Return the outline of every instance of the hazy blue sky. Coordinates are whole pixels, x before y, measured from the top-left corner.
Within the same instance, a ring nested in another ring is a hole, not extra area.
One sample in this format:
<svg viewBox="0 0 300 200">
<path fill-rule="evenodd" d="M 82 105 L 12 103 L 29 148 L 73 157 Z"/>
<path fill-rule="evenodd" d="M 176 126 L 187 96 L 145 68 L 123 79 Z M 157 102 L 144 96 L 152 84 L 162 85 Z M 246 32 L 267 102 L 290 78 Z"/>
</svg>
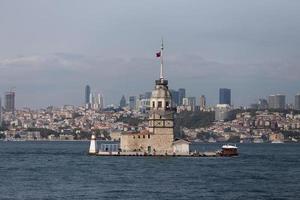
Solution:
<svg viewBox="0 0 300 200">
<path fill-rule="evenodd" d="M 94 91 L 103 93 L 106 103 L 118 103 L 122 95 L 133 95 L 152 90 L 154 86 L 154 81 L 159 75 L 159 60 L 155 58 L 155 52 L 159 50 L 161 36 L 164 36 L 166 75 L 172 89 L 186 88 L 189 96 L 206 95 L 209 104 L 218 103 L 218 88 L 227 87 L 232 89 L 232 98 L 235 105 L 246 105 L 272 93 L 282 93 L 288 95 L 288 101 L 292 102 L 295 94 L 300 91 L 300 0 L 150 0 L 120 0 L 116 1 L 84 0 L 0 0 L 0 89 L 1 95 L 11 87 L 16 87 L 17 106 L 41 107 L 49 105 L 82 104 L 84 100 L 84 87 L 88 82 Z"/>
</svg>

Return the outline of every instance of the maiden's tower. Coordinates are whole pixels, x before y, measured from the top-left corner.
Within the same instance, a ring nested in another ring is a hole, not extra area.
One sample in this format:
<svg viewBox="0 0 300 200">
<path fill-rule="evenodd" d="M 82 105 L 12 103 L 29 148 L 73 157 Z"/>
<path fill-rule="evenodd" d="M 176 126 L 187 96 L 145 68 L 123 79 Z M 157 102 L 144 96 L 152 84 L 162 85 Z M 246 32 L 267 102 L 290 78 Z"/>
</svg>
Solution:
<svg viewBox="0 0 300 200">
<path fill-rule="evenodd" d="M 155 81 L 155 86 L 152 92 L 150 100 L 150 109 L 148 121 L 148 125 L 147 129 L 139 132 L 122 132 L 120 139 L 120 147 L 119 152 L 103 152 L 99 151 L 98 155 L 107 155 L 107 153 L 111 154 L 124 155 L 173 155 L 189 155 L 189 142 L 182 140 L 174 140 L 174 109 L 172 108 L 171 95 L 170 91 L 168 87 L 168 81 L 164 77 L 164 73 L 163 52 L 164 48 L 162 43 L 160 52 L 156 54 L 160 59 L 160 74 L 159 79 Z"/>
</svg>

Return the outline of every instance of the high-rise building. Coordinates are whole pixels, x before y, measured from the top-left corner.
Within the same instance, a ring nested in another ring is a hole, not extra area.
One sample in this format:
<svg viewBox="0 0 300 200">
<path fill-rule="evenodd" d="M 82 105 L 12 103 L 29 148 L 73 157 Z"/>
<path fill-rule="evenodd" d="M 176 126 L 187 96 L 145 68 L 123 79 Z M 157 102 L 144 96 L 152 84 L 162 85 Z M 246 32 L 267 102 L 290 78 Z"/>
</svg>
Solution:
<svg viewBox="0 0 300 200">
<path fill-rule="evenodd" d="M 132 108 L 138 110 L 143 113 L 146 113 L 150 108 L 150 104 L 151 92 L 147 92 L 144 94 L 140 94 L 138 99 L 136 99 L 135 108 Z M 132 104 L 132 107 L 134 107 L 134 101 Z"/>
<path fill-rule="evenodd" d="M 294 107 L 296 110 L 300 110 L 300 93 L 298 93 L 297 95 L 296 93 L 295 99 L 295 103 Z"/>
<path fill-rule="evenodd" d="M 126 99 L 124 95 L 123 95 L 120 101 L 120 108 L 122 108 L 126 107 Z"/>
<path fill-rule="evenodd" d="M 179 105 L 179 92 L 175 90 L 170 90 L 172 99 L 172 103 L 173 105 L 171 106 L 175 107 Z"/>
<path fill-rule="evenodd" d="M 130 110 L 135 110 L 136 108 L 136 103 L 137 101 L 136 96 L 130 96 L 129 99 L 129 106 Z"/>
<path fill-rule="evenodd" d="M 185 110 L 190 111 L 195 111 L 196 103 L 196 98 L 194 97 L 185 97 L 184 99 L 183 97 L 183 101 L 182 106 L 183 106 Z"/>
<path fill-rule="evenodd" d="M 201 95 L 199 99 L 200 110 L 202 111 L 206 109 L 206 97 L 203 95 Z"/>
<path fill-rule="evenodd" d="M 219 91 L 219 104 L 226 104 L 231 105 L 231 90 L 226 88 L 220 88 Z"/>
<path fill-rule="evenodd" d="M 278 108 L 281 109 L 285 109 L 286 105 L 286 96 L 281 94 L 278 94 L 276 98 L 276 104 L 278 101 Z"/>
<path fill-rule="evenodd" d="M 10 112 L 14 113 L 15 111 L 15 92 L 6 92 L 5 95 L 5 110 L 6 112 Z"/>
<path fill-rule="evenodd" d="M 91 107 L 91 89 L 89 85 L 86 85 L 85 90 L 85 105 L 87 109 L 90 109 Z"/>
<path fill-rule="evenodd" d="M 92 109 L 97 110 L 102 110 L 103 108 L 103 98 L 101 94 L 95 94 L 91 93 L 90 98 L 91 99 L 90 104 Z"/>
<path fill-rule="evenodd" d="M 269 108 L 272 109 L 285 109 L 285 97 L 286 99 L 285 95 L 279 94 L 275 94 L 277 95 L 270 95 L 269 98 Z"/>
<path fill-rule="evenodd" d="M 196 105 L 196 97 L 188 97 L 188 104 L 191 108 L 191 111 L 195 111 Z"/>
<path fill-rule="evenodd" d="M 101 111 L 104 107 L 104 100 L 103 95 L 99 93 L 98 95 L 97 102 L 99 106 L 99 108 Z"/>
<path fill-rule="evenodd" d="M 183 98 L 187 97 L 186 96 L 186 90 L 183 88 L 179 88 L 178 91 L 178 95 L 179 105 L 183 105 Z"/>
<path fill-rule="evenodd" d="M 104 102 L 103 97 L 99 92 L 98 94 L 94 93 L 90 93 L 89 101 L 90 99 L 89 103 L 86 104 L 86 108 L 88 109 L 101 110 L 104 108 Z"/>
<path fill-rule="evenodd" d="M 267 109 L 268 107 L 268 101 L 265 99 L 259 99 L 258 104 L 258 109 L 262 110 L 263 109 Z"/>
<path fill-rule="evenodd" d="M 89 85 L 86 85 L 85 90 L 85 101 L 86 105 L 88 103 L 90 103 L 90 99 L 91 89 Z"/>
<path fill-rule="evenodd" d="M 267 107 L 271 109 L 275 108 L 275 100 L 276 96 L 274 95 L 269 95 L 268 100 L 268 106 L 270 107 Z"/>
<path fill-rule="evenodd" d="M 86 103 L 86 108 L 88 109 L 92 109 L 93 108 L 94 100 L 95 102 L 94 96 L 95 95 L 91 92 L 90 91 L 89 98 L 88 97 L 89 101 L 90 102 Z"/>
</svg>

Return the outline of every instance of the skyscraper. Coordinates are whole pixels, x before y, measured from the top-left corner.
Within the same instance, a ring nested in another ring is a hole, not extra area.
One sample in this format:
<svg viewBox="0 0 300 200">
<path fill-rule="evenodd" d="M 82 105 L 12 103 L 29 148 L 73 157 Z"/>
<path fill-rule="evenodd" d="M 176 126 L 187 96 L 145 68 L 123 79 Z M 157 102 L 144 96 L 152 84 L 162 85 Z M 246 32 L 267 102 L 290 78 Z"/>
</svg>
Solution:
<svg viewBox="0 0 300 200">
<path fill-rule="evenodd" d="M 183 101 L 182 106 L 185 107 L 186 110 L 189 111 L 195 111 L 196 103 L 196 98 L 194 97 L 186 97 L 182 99 L 184 100 Z"/>
<path fill-rule="evenodd" d="M 150 104 L 151 92 L 145 92 L 144 94 L 140 94 L 137 99 L 136 97 L 134 101 L 134 99 L 132 96 L 130 101 L 129 104 L 130 109 L 133 110 L 135 109 L 141 111 L 139 112 L 146 113 L 150 108 Z M 133 105 L 135 104 L 135 106 Z M 134 102 L 135 100 L 135 103 Z"/>
<path fill-rule="evenodd" d="M 226 88 L 220 88 L 219 91 L 219 104 L 226 104 L 231 105 L 231 90 Z"/>
<path fill-rule="evenodd" d="M 275 95 L 277 96 L 276 101 L 277 103 L 278 101 L 278 108 L 281 109 L 285 109 L 286 105 L 286 96 L 281 94 L 277 94 L 279 95 Z"/>
<path fill-rule="evenodd" d="M 268 101 L 265 99 L 259 99 L 258 104 L 258 109 L 267 109 L 268 107 Z"/>
<path fill-rule="evenodd" d="M 296 110 L 300 110 L 300 93 L 298 93 L 297 95 L 296 93 L 295 100 L 295 106 L 294 106 Z"/>
<path fill-rule="evenodd" d="M 179 105 L 179 92 L 175 90 L 170 90 L 172 99 L 172 103 L 173 105 L 171 106 L 175 107 Z"/>
<path fill-rule="evenodd" d="M 126 107 L 126 99 L 124 95 L 123 95 L 120 101 L 120 108 L 122 108 Z"/>
<path fill-rule="evenodd" d="M 183 105 L 183 98 L 185 98 L 186 94 L 186 90 L 183 88 L 179 88 L 178 91 L 179 105 Z"/>
<path fill-rule="evenodd" d="M 275 95 L 269 95 L 268 99 L 268 103 L 269 109 L 274 109 L 275 107 Z"/>
<path fill-rule="evenodd" d="M 203 95 L 201 95 L 199 99 L 200 111 L 201 109 L 201 111 L 206 109 L 206 97 Z"/>
<path fill-rule="evenodd" d="M 5 110 L 6 112 L 10 112 L 14 113 L 15 111 L 15 92 L 11 92 L 10 90 L 10 92 L 6 92 L 5 95 Z"/>
<path fill-rule="evenodd" d="M 137 101 L 135 96 L 130 96 L 129 99 L 129 106 L 130 110 L 135 110 L 136 108 L 136 101 Z"/>
<path fill-rule="evenodd" d="M 188 105 L 191 107 L 191 111 L 195 111 L 196 103 L 196 97 L 188 97 Z"/>
<path fill-rule="evenodd" d="M 285 97 L 286 99 L 285 95 L 279 94 L 275 94 L 277 95 L 270 95 L 269 98 L 269 108 L 272 109 L 285 109 Z"/>
<path fill-rule="evenodd" d="M 89 85 L 86 85 L 85 90 L 85 103 L 86 105 L 90 103 L 90 101 L 91 89 Z"/>
<path fill-rule="evenodd" d="M 104 99 L 102 94 L 98 93 L 98 94 L 97 97 L 98 95 L 97 101 L 97 103 L 100 111 L 101 110 L 104 108 Z"/>
</svg>

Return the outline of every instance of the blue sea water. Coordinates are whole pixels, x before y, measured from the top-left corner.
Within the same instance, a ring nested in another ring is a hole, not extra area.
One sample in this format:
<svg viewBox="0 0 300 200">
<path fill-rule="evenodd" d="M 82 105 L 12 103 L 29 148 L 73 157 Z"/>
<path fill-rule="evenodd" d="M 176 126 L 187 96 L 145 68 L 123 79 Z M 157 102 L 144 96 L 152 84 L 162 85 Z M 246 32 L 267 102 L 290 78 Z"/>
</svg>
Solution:
<svg viewBox="0 0 300 200">
<path fill-rule="evenodd" d="M 89 144 L 88 142 L 0 142 L 0 199 L 107 199 L 157 199 L 161 200 L 168 199 L 286 199 L 300 199 L 300 144 L 239 144 L 240 156 L 227 158 L 181 157 L 100 157 L 90 156 L 86 154 Z M 202 150 L 217 150 L 221 144 L 195 144 L 192 148 Z"/>
</svg>

